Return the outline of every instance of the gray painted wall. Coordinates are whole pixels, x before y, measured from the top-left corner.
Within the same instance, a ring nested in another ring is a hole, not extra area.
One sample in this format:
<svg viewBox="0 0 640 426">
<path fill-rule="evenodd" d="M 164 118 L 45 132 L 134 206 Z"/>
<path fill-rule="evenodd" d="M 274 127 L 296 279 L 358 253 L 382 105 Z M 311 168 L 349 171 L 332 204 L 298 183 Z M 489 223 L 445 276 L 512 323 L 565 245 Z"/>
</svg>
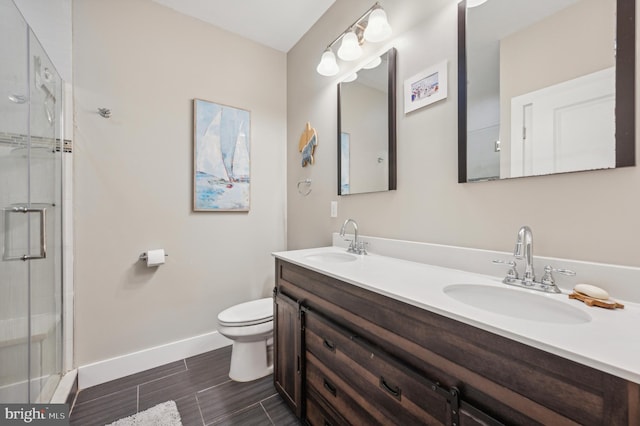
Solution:
<svg viewBox="0 0 640 426">
<path fill-rule="evenodd" d="M 148 0 L 86 0 L 74 2 L 73 15 L 74 28 L 75 162 L 75 268 L 76 346 L 77 366 L 214 331 L 218 313 L 233 304 L 270 295 L 274 271 L 271 252 L 285 249 L 285 190 L 286 54 L 243 39 Z M 251 209 L 249 213 L 192 213 L 192 101 L 194 97 L 251 110 Z M 137 261 L 140 253 L 152 248 L 164 248 L 169 255 L 166 264 L 150 270 Z M 111 108 L 112 118 L 106 120 L 95 113 L 98 107 Z"/>
</svg>

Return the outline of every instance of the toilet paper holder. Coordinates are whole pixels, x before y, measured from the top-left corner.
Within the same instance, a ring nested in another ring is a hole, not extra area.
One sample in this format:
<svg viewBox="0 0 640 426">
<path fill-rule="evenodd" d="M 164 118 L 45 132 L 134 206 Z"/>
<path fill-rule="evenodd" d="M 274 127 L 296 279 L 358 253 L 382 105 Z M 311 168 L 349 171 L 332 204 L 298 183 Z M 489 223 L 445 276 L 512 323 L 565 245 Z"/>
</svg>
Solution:
<svg viewBox="0 0 640 426">
<path fill-rule="evenodd" d="M 148 255 L 147 257 L 147 252 L 143 252 L 143 253 L 139 255 L 139 260 L 145 262 L 147 261 Z M 168 254 L 165 253 L 164 257 L 168 257 Z"/>
</svg>

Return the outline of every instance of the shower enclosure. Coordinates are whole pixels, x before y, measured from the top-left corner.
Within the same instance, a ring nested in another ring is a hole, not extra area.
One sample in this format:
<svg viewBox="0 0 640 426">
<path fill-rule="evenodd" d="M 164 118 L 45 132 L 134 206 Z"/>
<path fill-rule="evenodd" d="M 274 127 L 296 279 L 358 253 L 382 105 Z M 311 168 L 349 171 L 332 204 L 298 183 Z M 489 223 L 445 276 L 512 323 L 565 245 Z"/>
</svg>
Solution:
<svg viewBox="0 0 640 426">
<path fill-rule="evenodd" d="M 62 129 L 63 82 L 40 44 L 16 7 L 12 0 L 0 0 L 0 245 L 2 249 L 0 261 L 0 403 L 48 403 L 61 377 L 62 367 L 62 161 L 64 149 Z"/>
</svg>

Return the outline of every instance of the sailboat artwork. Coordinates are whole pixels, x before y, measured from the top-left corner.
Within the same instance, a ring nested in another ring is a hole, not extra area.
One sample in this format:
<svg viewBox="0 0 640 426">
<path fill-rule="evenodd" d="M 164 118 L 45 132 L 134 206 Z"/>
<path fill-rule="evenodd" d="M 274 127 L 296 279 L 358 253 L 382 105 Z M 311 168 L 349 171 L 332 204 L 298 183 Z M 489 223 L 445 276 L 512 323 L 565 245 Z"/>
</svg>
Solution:
<svg viewBox="0 0 640 426">
<path fill-rule="evenodd" d="M 250 198 L 250 112 L 245 110 L 198 99 L 194 99 L 194 211 L 248 211 Z"/>
</svg>

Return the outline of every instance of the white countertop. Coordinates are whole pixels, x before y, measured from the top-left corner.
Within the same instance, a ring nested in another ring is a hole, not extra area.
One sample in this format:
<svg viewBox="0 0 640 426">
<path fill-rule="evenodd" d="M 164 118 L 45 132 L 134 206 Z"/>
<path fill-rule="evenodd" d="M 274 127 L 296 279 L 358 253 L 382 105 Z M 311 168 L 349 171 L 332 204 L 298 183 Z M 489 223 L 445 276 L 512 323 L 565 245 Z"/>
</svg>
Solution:
<svg viewBox="0 0 640 426">
<path fill-rule="evenodd" d="M 533 290 L 521 289 L 503 284 L 500 277 L 485 275 L 373 254 L 358 257 L 355 262 L 333 263 L 309 259 L 307 255 L 321 253 L 347 253 L 343 247 L 325 247 L 272 253 L 275 257 L 377 293 L 546 351 L 636 383 L 640 383 L 640 334 L 637 329 L 640 324 L 640 304 L 617 300 L 625 305 L 624 309 L 612 310 L 587 306 L 576 300 L 569 299 L 567 294 L 549 294 Z M 590 321 L 579 324 L 562 324 L 516 318 L 491 312 L 465 304 L 445 294 L 444 288 L 452 284 L 473 284 L 512 288 L 518 291 L 531 293 L 573 306 L 591 317 Z"/>
</svg>

